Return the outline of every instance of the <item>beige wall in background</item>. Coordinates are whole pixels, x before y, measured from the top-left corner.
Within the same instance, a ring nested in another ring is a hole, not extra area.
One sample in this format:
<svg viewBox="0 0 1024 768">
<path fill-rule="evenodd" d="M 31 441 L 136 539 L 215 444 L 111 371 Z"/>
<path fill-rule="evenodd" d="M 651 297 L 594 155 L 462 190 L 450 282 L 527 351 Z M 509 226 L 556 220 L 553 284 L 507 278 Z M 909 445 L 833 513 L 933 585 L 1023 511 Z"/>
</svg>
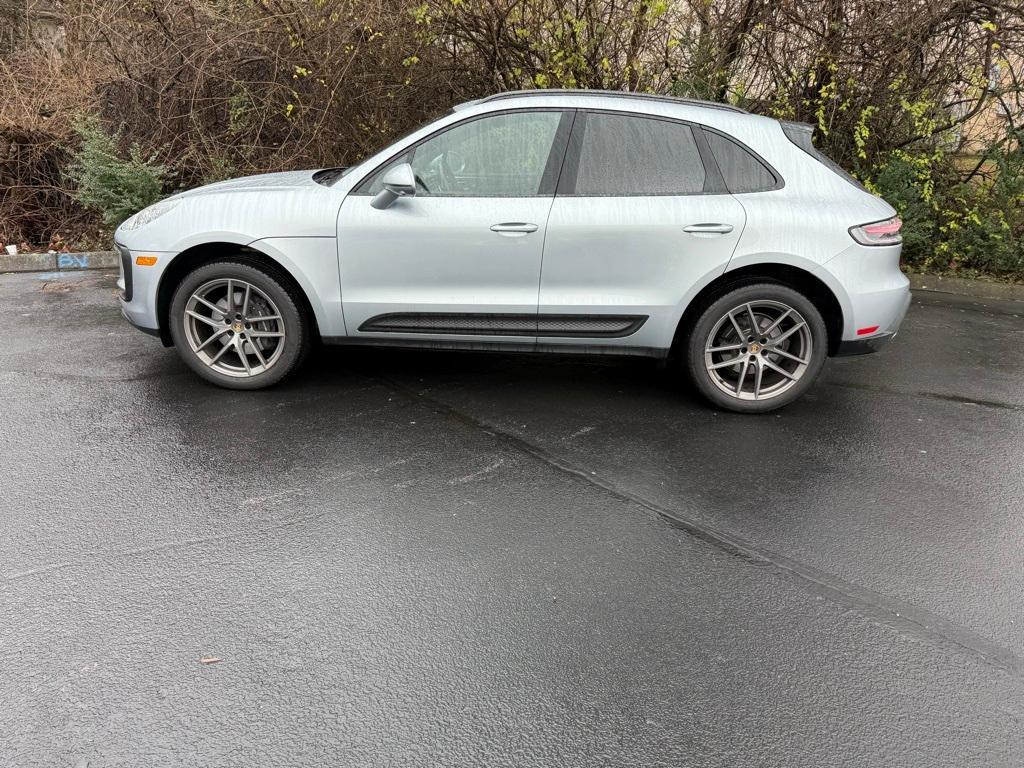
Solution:
<svg viewBox="0 0 1024 768">
<path fill-rule="evenodd" d="M 62 44 L 64 39 L 63 29 L 54 0 L 0 0 L 0 54 L 10 53 L 19 45 L 27 43 L 31 45 L 49 47 Z"/>
</svg>

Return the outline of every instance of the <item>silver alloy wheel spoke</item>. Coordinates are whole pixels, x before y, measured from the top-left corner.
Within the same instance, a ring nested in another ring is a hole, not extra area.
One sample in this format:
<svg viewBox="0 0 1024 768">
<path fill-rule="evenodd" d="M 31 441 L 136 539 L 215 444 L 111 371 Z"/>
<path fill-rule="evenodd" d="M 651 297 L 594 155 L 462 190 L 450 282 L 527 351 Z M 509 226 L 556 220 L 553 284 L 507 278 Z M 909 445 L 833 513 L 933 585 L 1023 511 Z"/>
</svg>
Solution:
<svg viewBox="0 0 1024 768">
<path fill-rule="evenodd" d="M 806 323 L 802 321 L 790 328 L 779 336 L 771 339 L 771 345 L 774 346 L 790 337 L 794 333 L 805 327 Z"/>
<path fill-rule="evenodd" d="M 775 363 L 765 358 L 765 365 L 775 371 L 786 377 L 791 380 L 795 381 L 798 379 L 794 375 Z"/>
<path fill-rule="evenodd" d="M 762 332 L 764 336 L 768 336 L 788 317 L 792 314 L 793 310 L 788 308 L 783 314 L 778 317 L 775 321 Z"/>
<path fill-rule="evenodd" d="M 733 310 L 727 315 L 732 324 L 735 330 L 738 337 L 741 341 L 745 338 L 745 334 L 733 315 Z"/>
<path fill-rule="evenodd" d="M 249 343 L 253 350 L 256 356 L 259 360 L 262 366 L 266 367 L 266 361 L 260 350 L 258 343 L 256 341 L 250 340 Z"/>
<path fill-rule="evenodd" d="M 225 352 L 232 348 L 232 344 L 229 342 L 222 347 L 220 351 L 207 362 L 207 366 L 213 367 L 216 362 L 223 356 Z"/>
<path fill-rule="evenodd" d="M 764 401 L 781 395 L 797 384 L 810 366 L 813 356 L 813 339 L 811 328 L 799 311 L 779 301 L 771 299 L 756 299 L 736 306 L 723 313 L 704 340 L 704 365 L 711 382 L 728 396 L 739 400 Z"/>
<path fill-rule="evenodd" d="M 746 343 L 739 343 L 722 346 L 706 348 L 706 352 L 712 353 L 719 352 L 733 351 L 742 349 L 747 346 Z"/>
<path fill-rule="evenodd" d="M 218 329 L 221 327 L 221 323 L 213 320 L 211 317 L 208 317 L 192 310 L 186 310 L 186 313 L 191 317 L 199 321 Z"/>
<path fill-rule="evenodd" d="M 240 358 L 246 370 L 247 374 L 251 376 L 252 372 L 251 367 L 248 360 L 248 356 L 244 349 L 244 343 L 241 336 L 236 336 L 234 342 L 236 349 L 236 353 Z"/>
<path fill-rule="evenodd" d="M 245 378 L 260 375 L 274 366 L 282 356 L 288 339 L 283 316 L 270 296 L 256 284 L 237 278 L 220 278 L 209 281 L 197 288 L 186 302 L 182 319 L 187 340 L 192 350 L 203 363 L 220 374 L 237 378 Z"/>
<path fill-rule="evenodd" d="M 229 326 L 226 326 L 214 331 L 209 337 L 196 348 L 197 352 L 202 350 L 212 342 L 221 338 L 223 335 L 231 330 Z"/>
<path fill-rule="evenodd" d="M 709 366 L 709 370 L 713 370 L 733 366 L 737 364 L 747 356 L 744 355 L 739 355 L 728 360 L 715 363 Z"/>
<path fill-rule="evenodd" d="M 749 357 L 745 357 L 742 368 L 737 381 L 735 390 L 737 395 L 741 393 L 749 367 L 750 363 Z"/>
<path fill-rule="evenodd" d="M 197 302 L 205 306 L 214 312 L 221 314 L 222 316 L 225 314 L 225 310 L 219 306 L 208 301 L 201 297 L 195 296 Z"/>
<path fill-rule="evenodd" d="M 750 331 L 752 335 L 759 335 L 760 333 L 758 321 L 754 313 L 750 303 L 746 303 L 746 310 L 750 324 Z"/>
<path fill-rule="evenodd" d="M 805 365 L 809 362 L 809 360 L 798 357 L 780 348 L 774 348 L 770 348 L 770 354 L 777 354 L 792 360 L 800 364 Z"/>
</svg>

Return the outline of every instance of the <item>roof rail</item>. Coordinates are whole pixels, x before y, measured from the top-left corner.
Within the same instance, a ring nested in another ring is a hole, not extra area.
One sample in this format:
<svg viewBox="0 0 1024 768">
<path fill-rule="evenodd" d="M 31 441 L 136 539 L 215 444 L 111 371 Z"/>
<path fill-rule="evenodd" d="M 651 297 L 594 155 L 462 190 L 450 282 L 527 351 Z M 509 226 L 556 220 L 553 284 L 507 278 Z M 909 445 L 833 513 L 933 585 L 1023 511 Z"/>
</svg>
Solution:
<svg viewBox="0 0 1024 768">
<path fill-rule="evenodd" d="M 463 108 L 477 104 L 509 99 L 550 95 L 563 96 L 588 96 L 647 100 L 710 108 L 718 109 L 740 113 L 747 113 L 743 109 L 730 105 L 711 101 L 645 93 L 591 89 L 529 89 L 503 92 L 458 105 L 456 109 Z"/>
</svg>

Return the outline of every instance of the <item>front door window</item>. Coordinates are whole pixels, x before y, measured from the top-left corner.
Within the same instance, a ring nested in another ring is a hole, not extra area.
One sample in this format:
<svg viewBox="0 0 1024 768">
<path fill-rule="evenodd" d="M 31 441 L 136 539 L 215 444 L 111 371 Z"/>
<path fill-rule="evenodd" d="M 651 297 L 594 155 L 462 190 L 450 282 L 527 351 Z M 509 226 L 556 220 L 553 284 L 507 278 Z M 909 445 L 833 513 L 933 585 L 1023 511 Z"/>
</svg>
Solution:
<svg viewBox="0 0 1024 768">
<path fill-rule="evenodd" d="M 544 188 L 553 144 L 562 116 L 562 112 L 524 111 L 494 115 L 461 123 L 425 140 L 397 158 L 362 185 L 358 192 L 372 195 L 380 191 L 383 174 L 393 166 L 405 162 L 412 164 L 417 184 L 417 196 L 480 197 L 530 197 L 548 193 Z"/>
</svg>

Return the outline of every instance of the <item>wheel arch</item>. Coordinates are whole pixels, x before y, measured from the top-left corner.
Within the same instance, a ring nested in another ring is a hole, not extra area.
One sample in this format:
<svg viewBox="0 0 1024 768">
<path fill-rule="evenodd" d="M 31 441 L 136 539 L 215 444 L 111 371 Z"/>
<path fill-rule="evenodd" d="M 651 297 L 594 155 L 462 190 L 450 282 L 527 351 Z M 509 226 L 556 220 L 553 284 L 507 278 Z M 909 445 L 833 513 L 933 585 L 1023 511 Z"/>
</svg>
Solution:
<svg viewBox="0 0 1024 768">
<path fill-rule="evenodd" d="M 838 350 L 844 329 L 844 315 L 841 303 L 832 289 L 821 279 L 807 270 L 796 266 L 778 263 L 759 263 L 726 272 L 709 282 L 689 302 L 677 326 L 672 345 L 673 354 L 677 354 L 688 333 L 704 310 L 719 297 L 729 291 L 743 286 L 766 281 L 785 285 L 804 294 L 815 306 L 821 314 L 825 323 L 828 336 L 828 353 L 831 357 Z"/>
<path fill-rule="evenodd" d="M 175 289 L 190 272 L 202 265 L 227 258 L 249 264 L 267 272 L 281 282 L 293 295 L 310 326 L 314 340 L 320 337 L 318 321 L 307 294 L 298 281 L 286 267 L 267 253 L 251 246 L 228 242 L 209 242 L 192 246 L 178 254 L 168 265 L 161 276 L 158 284 L 156 308 L 160 338 L 165 346 L 172 346 L 169 325 L 169 311 Z"/>
</svg>

